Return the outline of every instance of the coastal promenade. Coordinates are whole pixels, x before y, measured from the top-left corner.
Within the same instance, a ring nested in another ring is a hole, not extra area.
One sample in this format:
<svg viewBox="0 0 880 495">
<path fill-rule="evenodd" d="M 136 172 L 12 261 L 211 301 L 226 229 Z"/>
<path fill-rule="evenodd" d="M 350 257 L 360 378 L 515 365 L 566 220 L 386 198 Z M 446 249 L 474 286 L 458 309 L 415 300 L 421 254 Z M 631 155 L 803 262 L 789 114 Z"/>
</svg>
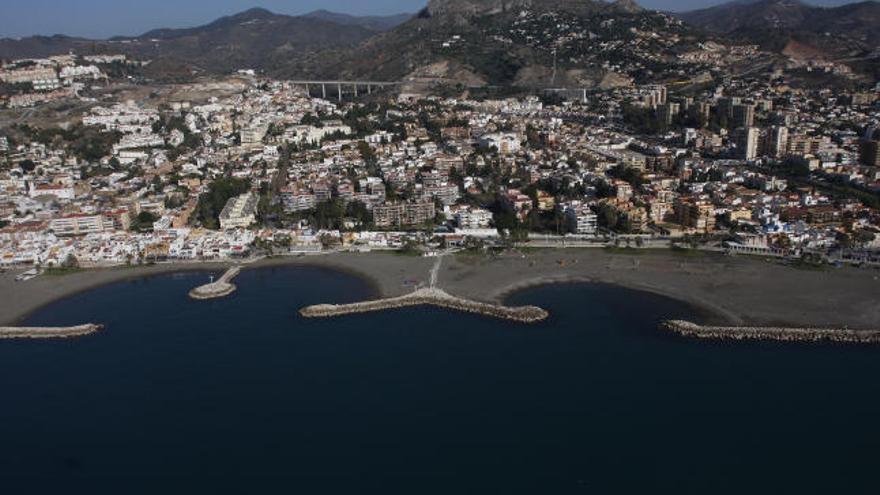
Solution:
<svg viewBox="0 0 880 495">
<path fill-rule="evenodd" d="M 198 300 L 206 300 L 226 297 L 234 292 L 238 289 L 231 281 L 241 272 L 241 267 L 237 265 L 228 269 L 217 281 L 195 288 L 189 292 L 189 297 Z"/>
<path fill-rule="evenodd" d="M 854 330 L 843 328 L 807 328 L 785 327 L 761 327 L 705 326 L 683 320 L 670 320 L 662 323 L 660 327 L 678 335 L 703 339 L 726 340 L 765 340 L 795 342 L 828 342 L 866 344 L 880 344 L 880 330 Z"/>
<path fill-rule="evenodd" d="M 99 331 L 104 327 L 94 324 L 85 324 L 81 325 L 68 327 L 0 327 L 0 340 L 13 339 L 59 339 L 77 337 L 89 335 Z"/>
</svg>

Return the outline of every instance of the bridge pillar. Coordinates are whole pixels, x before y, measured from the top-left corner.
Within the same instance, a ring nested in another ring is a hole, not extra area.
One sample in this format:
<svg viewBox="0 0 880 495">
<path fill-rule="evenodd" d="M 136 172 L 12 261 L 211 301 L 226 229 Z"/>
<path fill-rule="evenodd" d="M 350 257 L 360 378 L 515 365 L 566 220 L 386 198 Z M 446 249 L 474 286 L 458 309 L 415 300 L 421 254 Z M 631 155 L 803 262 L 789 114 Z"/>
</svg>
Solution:
<svg viewBox="0 0 880 495">
<path fill-rule="evenodd" d="M 327 97 L 326 85 L 322 83 L 321 85 L 322 89 L 322 95 L 323 99 L 326 99 Z"/>
<path fill-rule="evenodd" d="M 355 81 L 354 88 L 354 95 L 356 99 L 358 96 L 358 86 L 356 82 Z"/>
<path fill-rule="evenodd" d="M 309 95 L 310 97 L 310 90 L 309 85 L 307 82 L 305 85 L 305 91 L 308 97 Z"/>
<path fill-rule="evenodd" d="M 338 84 L 338 98 L 339 102 L 342 102 L 343 98 L 342 83 Z"/>
<path fill-rule="evenodd" d="M 586 104 L 587 104 L 587 90 L 585 89 L 583 89 L 583 103 Z"/>
<path fill-rule="evenodd" d="M 371 86 L 369 83 L 367 86 L 367 92 L 369 96 L 371 93 Z"/>
</svg>

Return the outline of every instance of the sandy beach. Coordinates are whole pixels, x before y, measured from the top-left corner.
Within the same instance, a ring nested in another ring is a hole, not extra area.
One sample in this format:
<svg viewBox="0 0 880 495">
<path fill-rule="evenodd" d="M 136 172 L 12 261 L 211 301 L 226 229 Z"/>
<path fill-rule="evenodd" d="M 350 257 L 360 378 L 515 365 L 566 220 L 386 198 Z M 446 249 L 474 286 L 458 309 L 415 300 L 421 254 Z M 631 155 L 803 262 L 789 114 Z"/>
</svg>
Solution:
<svg viewBox="0 0 880 495">
<path fill-rule="evenodd" d="M 497 257 L 457 254 L 445 256 L 438 274 L 438 286 L 453 295 L 490 303 L 500 303 L 510 294 L 520 289 L 549 283 L 580 282 L 608 283 L 659 294 L 684 301 L 695 307 L 695 320 L 708 324 L 731 325 L 825 326 L 870 329 L 880 328 L 880 271 L 873 269 L 845 268 L 801 269 L 749 257 L 730 257 L 707 253 L 678 253 L 665 250 L 647 250 L 624 253 L 595 249 L 538 249 L 507 253 Z M 221 274 L 231 263 L 182 263 L 83 270 L 65 275 L 41 276 L 29 281 L 15 282 L 16 271 L 0 275 L 0 325 L 15 325 L 29 314 L 56 300 L 76 293 L 119 281 L 194 270 Z M 410 293 L 416 285 L 427 286 L 435 259 L 375 252 L 371 253 L 345 253 L 298 257 L 270 258 L 246 265 L 245 270 L 276 266 L 312 266 L 344 271 L 362 277 L 373 285 L 376 297 L 392 297 Z"/>
</svg>

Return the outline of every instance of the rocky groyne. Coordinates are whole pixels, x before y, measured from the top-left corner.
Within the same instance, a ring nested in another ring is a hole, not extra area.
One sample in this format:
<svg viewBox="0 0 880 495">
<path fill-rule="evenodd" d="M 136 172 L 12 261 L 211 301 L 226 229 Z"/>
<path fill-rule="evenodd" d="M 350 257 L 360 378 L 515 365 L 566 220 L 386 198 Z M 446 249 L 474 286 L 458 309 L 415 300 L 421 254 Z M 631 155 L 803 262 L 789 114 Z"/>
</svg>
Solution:
<svg viewBox="0 0 880 495">
<path fill-rule="evenodd" d="M 661 323 L 662 328 L 682 336 L 706 339 L 729 340 L 766 340 L 796 342 L 830 342 L 864 344 L 880 344 L 880 330 L 861 330 L 826 328 L 766 327 L 737 327 L 705 326 L 682 320 L 671 320 Z"/>
<path fill-rule="evenodd" d="M 233 293 L 237 288 L 231 281 L 240 273 L 241 269 L 239 266 L 233 266 L 226 271 L 217 281 L 196 288 L 190 291 L 189 295 L 192 299 L 201 300 L 207 300 L 225 297 Z"/>
<path fill-rule="evenodd" d="M 0 327 L 0 340 L 9 339 L 58 339 L 78 337 L 92 334 L 101 330 L 103 326 L 95 324 L 85 324 L 81 325 L 68 327 Z"/>
<path fill-rule="evenodd" d="M 439 289 L 432 288 L 419 290 L 403 296 L 349 304 L 337 305 L 324 304 L 311 306 L 304 308 L 300 311 L 301 315 L 308 318 L 331 317 L 353 314 L 379 311 L 391 309 L 427 305 L 433 306 L 523 323 L 533 323 L 545 320 L 548 316 L 548 311 L 535 306 L 511 307 L 491 304 L 455 297 Z"/>
</svg>

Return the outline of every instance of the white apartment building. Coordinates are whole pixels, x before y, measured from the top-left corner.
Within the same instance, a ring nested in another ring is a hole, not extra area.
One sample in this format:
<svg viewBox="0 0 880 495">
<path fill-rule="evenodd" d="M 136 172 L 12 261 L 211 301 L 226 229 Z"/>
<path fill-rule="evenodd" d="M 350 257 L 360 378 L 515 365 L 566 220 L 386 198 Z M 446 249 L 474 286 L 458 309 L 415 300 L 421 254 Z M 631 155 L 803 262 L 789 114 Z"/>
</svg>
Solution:
<svg viewBox="0 0 880 495">
<path fill-rule="evenodd" d="M 760 129 L 753 127 L 748 127 L 740 131 L 737 142 L 738 152 L 741 158 L 750 161 L 758 157 L 758 147 L 760 136 Z"/>
<path fill-rule="evenodd" d="M 564 206 L 564 212 L 568 221 L 569 229 L 572 232 L 579 235 L 594 235 L 598 230 L 598 217 L 590 207 L 579 202 L 574 201 Z"/>
<path fill-rule="evenodd" d="M 263 139 L 266 135 L 269 129 L 268 123 L 256 122 L 241 130 L 240 133 L 240 138 L 241 146 L 250 150 L 254 150 L 263 148 Z"/>
<path fill-rule="evenodd" d="M 113 146 L 114 154 L 118 154 L 122 150 L 145 148 L 164 147 L 165 145 L 165 141 L 160 135 L 149 133 L 147 134 L 130 134 L 123 136 L 119 143 Z"/>
<path fill-rule="evenodd" d="M 87 62 L 91 63 L 104 64 L 108 64 L 116 62 L 126 62 L 126 55 L 122 54 L 117 55 L 100 55 L 84 56 L 83 59 Z"/>
<path fill-rule="evenodd" d="M 457 202 L 460 196 L 458 185 L 451 183 L 438 185 L 426 186 L 421 189 L 421 197 L 424 199 L 436 198 L 445 206 L 453 205 Z"/>
<path fill-rule="evenodd" d="M 280 191 L 280 197 L 283 205 L 284 211 L 289 213 L 294 212 L 311 210 L 315 208 L 317 204 L 317 200 L 315 195 L 309 191 L 292 188 L 287 188 Z"/>
<path fill-rule="evenodd" d="M 57 89 L 60 85 L 57 73 L 54 68 L 48 68 L 39 67 L 34 68 L 15 70 L 8 70 L 0 71 L 0 81 L 10 84 L 32 84 L 35 90 L 46 90 Z"/>
<path fill-rule="evenodd" d="M 53 196 L 60 200 L 71 200 L 75 199 L 75 191 L 72 184 L 37 184 L 31 183 L 29 186 L 28 194 L 30 198 L 35 198 L 43 196 Z"/>
<path fill-rule="evenodd" d="M 325 124 L 322 128 L 305 125 L 295 126 L 294 129 L 296 133 L 295 141 L 299 143 L 320 143 L 323 138 L 329 135 L 339 133 L 346 135 L 350 135 L 352 131 L 350 127 L 342 124 L 331 125 Z"/>
<path fill-rule="evenodd" d="M 466 229 L 484 229 L 489 227 L 493 219 L 492 213 L 485 209 L 473 207 L 463 207 L 455 211 L 454 217 L 459 228 Z"/>
<path fill-rule="evenodd" d="M 225 230 L 229 229 L 246 228 L 255 223 L 257 210 L 258 197 L 252 193 L 247 193 L 237 197 L 229 199 L 220 215 L 221 228 Z"/>
<path fill-rule="evenodd" d="M 62 68 L 59 75 L 61 79 L 67 82 L 76 79 L 89 79 L 96 80 L 102 78 L 103 76 L 102 72 L 94 64 L 89 66 L 75 66 Z"/>
<path fill-rule="evenodd" d="M 149 126 L 154 122 L 159 120 L 159 113 L 153 110 L 147 110 L 141 109 L 132 103 L 115 105 L 111 108 L 99 107 L 93 108 L 90 115 L 84 116 L 82 120 L 84 126 L 102 126 L 108 131 L 117 130 L 130 126 Z"/>
<path fill-rule="evenodd" d="M 107 219 L 101 215 L 75 215 L 54 219 L 50 221 L 49 228 L 56 236 L 74 236 L 100 233 L 113 230 L 112 220 Z"/>
<path fill-rule="evenodd" d="M 514 133 L 495 133 L 485 135 L 480 138 L 480 144 L 489 147 L 495 147 L 500 154 L 512 154 L 518 152 L 521 148 L 521 141 L 518 135 Z"/>
</svg>

